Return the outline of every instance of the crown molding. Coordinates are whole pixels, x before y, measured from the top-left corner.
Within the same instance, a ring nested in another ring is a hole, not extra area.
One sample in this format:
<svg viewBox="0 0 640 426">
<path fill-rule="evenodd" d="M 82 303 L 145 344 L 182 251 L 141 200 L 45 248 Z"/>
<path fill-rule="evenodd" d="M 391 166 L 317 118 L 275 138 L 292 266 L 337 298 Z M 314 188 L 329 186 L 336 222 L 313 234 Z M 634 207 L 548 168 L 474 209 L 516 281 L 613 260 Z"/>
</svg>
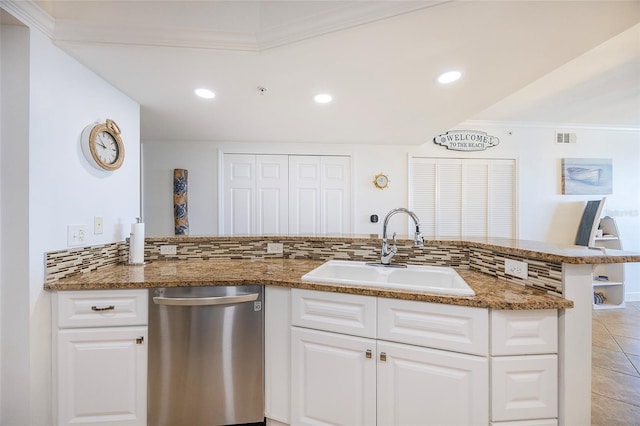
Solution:
<svg viewBox="0 0 640 426">
<path fill-rule="evenodd" d="M 184 29 L 171 29 L 124 26 L 115 26 L 111 24 L 98 25 L 94 23 L 87 23 L 65 20 L 56 20 L 55 30 L 53 40 L 59 45 L 128 45 L 206 49 L 245 51 L 254 52 L 258 50 L 255 36 L 247 33 L 241 33 Z"/>
<path fill-rule="evenodd" d="M 181 28 L 160 28 L 106 24 L 87 23 L 78 21 L 60 19 L 56 20 L 32 0 L 0 0 L 0 5 L 30 27 L 36 27 L 48 36 L 58 45 L 118 45 L 170 47 L 258 52 L 298 42 L 307 39 L 431 7 L 452 1 L 448 0 L 385 2 L 366 2 L 348 3 L 342 7 L 253 33 L 230 32 Z"/>
<path fill-rule="evenodd" d="M 640 133 L 640 127 L 605 124 L 577 123 L 547 122 L 543 122 L 503 121 L 480 120 L 467 120 L 459 124 L 463 126 L 485 126 L 508 127 L 535 128 L 555 129 L 556 130 L 560 129 L 565 130 L 573 129 L 580 130 L 593 130 L 610 131 L 628 133 Z"/>
<path fill-rule="evenodd" d="M 361 2 L 345 4 L 341 9 L 336 9 L 292 22 L 262 30 L 257 34 L 258 46 L 261 51 L 290 44 L 307 39 L 401 15 L 432 7 L 453 0 L 433 0 L 429 1 L 401 2 Z"/>
<path fill-rule="evenodd" d="M 32 0 L 23 0 L 19 1 L 15 0 L 0 0 L 0 7 L 8 12 L 29 27 L 37 29 L 49 37 L 52 38 L 55 26 L 55 21 L 53 17 L 46 12 Z"/>
</svg>

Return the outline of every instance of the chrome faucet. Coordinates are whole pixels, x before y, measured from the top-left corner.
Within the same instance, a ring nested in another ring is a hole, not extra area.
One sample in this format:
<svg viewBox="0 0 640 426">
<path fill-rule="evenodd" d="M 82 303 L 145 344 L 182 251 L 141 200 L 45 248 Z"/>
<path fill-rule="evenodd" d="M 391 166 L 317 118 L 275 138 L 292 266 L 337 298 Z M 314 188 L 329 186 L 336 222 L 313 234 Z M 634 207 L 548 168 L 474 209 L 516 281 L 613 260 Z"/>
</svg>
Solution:
<svg viewBox="0 0 640 426">
<path fill-rule="evenodd" d="M 393 245 L 390 247 L 388 243 L 387 230 L 388 223 L 391 217 L 397 213 L 403 212 L 411 217 L 415 224 L 414 247 L 424 247 L 424 239 L 420 232 L 419 225 L 419 219 L 413 212 L 405 208 L 398 208 L 393 210 L 392 210 L 386 215 L 383 226 L 383 230 L 381 256 L 381 265 L 390 265 L 391 260 L 397 251 L 396 238 L 396 233 L 394 232 L 392 236 L 393 241 Z"/>
</svg>

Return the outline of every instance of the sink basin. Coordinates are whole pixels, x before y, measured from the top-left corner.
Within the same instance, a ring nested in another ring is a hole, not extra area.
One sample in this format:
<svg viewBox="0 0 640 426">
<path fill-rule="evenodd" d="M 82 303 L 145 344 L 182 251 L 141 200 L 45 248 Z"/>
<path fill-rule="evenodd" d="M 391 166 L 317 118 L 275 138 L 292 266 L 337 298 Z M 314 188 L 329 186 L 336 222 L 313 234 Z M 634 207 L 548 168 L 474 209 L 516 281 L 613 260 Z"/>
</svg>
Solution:
<svg viewBox="0 0 640 426">
<path fill-rule="evenodd" d="M 469 296 L 474 296 L 475 293 L 453 268 L 445 267 L 409 265 L 405 268 L 375 266 L 362 262 L 352 261 L 330 260 L 301 277 L 304 282 L 312 282 L 359 286 L 377 287 L 387 289 L 408 290 L 450 295 Z"/>
</svg>

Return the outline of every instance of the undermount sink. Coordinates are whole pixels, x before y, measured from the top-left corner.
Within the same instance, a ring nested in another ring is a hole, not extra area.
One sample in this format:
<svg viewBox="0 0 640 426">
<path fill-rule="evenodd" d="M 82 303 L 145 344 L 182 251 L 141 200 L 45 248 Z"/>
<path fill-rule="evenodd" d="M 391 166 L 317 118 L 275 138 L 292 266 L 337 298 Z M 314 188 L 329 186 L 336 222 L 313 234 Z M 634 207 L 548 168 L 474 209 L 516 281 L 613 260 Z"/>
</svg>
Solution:
<svg viewBox="0 0 640 426">
<path fill-rule="evenodd" d="M 468 296 L 474 296 L 475 293 L 454 269 L 447 267 L 408 265 L 402 268 L 392 267 L 384 267 L 380 265 L 372 265 L 365 262 L 352 261 L 330 260 L 301 277 L 304 282 L 312 282 L 359 286 L 365 286 L 389 289 L 417 291 L 449 295 Z"/>
</svg>

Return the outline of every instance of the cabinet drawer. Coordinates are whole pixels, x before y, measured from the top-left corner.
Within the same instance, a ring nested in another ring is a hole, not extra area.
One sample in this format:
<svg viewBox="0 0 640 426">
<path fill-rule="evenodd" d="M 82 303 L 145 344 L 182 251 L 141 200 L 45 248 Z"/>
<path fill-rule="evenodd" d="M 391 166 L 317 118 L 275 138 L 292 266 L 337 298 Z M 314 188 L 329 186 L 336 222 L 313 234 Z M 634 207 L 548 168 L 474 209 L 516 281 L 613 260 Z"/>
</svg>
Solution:
<svg viewBox="0 0 640 426">
<path fill-rule="evenodd" d="M 512 356 L 492 358 L 491 376 L 492 380 L 491 417 L 493 421 L 502 421 L 536 419 L 555 418 L 558 413 L 557 366 L 557 355 L 527 355 L 525 356 Z"/>
<path fill-rule="evenodd" d="M 144 290 L 95 290 L 58 292 L 54 294 L 53 302 L 54 314 L 59 328 L 99 327 L 108 326 L 147 325 L 148 310 L 148 290 Z"/>
<path fill-rule="evenodd" d="M 547 353 L 557 353 L 558 341 L 557 328 L 558 330 L 557 310 L 526 310 L 522 311 L 491 311 L 491 351 L 492 355 L 542 354 Z"/>
<path fill-rule="evenodd" d="M 498 422 L 491 422 L 491 426 L 558 426 L 558 421 L 554 418 L 552 419 L 544 419 L 528 420 L 520 421 Z"/>
<path fill-rule="evenodd" d="M 376 298 L 372 297 L 340 293 L 331 293 L 327 292 L 293 289 L 291 294 L 292 300 L 292 325 L 365 337 L 376 338 Z"/>
<path fill-rule="evenodd" d="M 483 355 L 488 355 L 488 309 L 478 308 L 383 298 L 378 298 L 378 338 L 391 341 L 472 354 Z"/>
</svg>

